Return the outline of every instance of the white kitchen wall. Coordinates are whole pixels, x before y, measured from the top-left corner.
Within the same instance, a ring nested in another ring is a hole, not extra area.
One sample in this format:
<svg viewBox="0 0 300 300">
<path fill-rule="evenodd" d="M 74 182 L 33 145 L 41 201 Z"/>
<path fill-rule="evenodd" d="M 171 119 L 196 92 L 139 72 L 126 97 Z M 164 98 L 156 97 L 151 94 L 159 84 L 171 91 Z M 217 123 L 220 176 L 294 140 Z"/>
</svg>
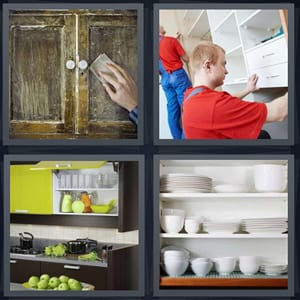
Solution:
<svg viewBox="0 0 300 300">
<path fill-rule="evenodd" d="M 10 236 L 19 236 L 19 232 L 29 232 L 33 234 L 35 238 L 41 238 L 57 240 L 61 239 L 64 240 L 70 240 L 78 238 L 87 238 L 94 239 L 102 243 L 121 243 L 138 244 L 138 231 L 133 231 L 122 233 L 116 229 L 108 228 L 97 228 L 62 226 L 33 225 L 29 224 L 10 224 Z"/>
</svg>

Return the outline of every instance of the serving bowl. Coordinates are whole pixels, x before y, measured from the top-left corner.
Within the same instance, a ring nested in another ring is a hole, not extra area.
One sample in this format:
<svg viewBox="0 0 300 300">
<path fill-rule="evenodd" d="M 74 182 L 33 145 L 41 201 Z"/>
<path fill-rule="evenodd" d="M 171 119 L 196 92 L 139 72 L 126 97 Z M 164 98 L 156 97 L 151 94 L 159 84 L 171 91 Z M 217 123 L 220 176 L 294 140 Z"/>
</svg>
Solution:
<svg viewBox="0 0 300 300">
<path fill-rule="evenodd" d="M 162 215 L 160 218 L 160 224 L 164 232 L 169 233 L 175 234 L 181 231 L 184 225 L 184 216 L 176 215 Z"/>
</svg>

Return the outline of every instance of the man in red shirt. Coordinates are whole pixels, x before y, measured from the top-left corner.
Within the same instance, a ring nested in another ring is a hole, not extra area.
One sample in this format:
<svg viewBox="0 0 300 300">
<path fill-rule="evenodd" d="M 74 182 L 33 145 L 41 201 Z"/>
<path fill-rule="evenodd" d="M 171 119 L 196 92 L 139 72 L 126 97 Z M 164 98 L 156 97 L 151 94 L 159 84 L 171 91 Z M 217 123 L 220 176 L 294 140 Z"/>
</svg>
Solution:
<svg viewBox="0 0 300 300">
<path fill-rule="evenodd" d="M 171 133 L 174 139 L 181 139 L 183 136 L 181 125 L 181 109 L 184 93 L 187 87 L 191 87 L 192 85 L 188 76 L 183 68 L 183 61 L 188 63 L 189 59 L 185 51 L 176 38 L 165 36 L 165 29 L 160 25 L 159 59 L 159 69 L 161 77 L 161 84 L 167 99 L 168 122 Z"/>
<path fill-rule="evenodd" d="M 192 56 L 192 67 L 195 73 L 194 81 L 194 87 L 187 89 L 184 97 L 183 108 L 183 117 L 182 117 L 184 133 L 186 139 L 257 139 L 261 131 L 262 126 L 267 122 L 282 121 L 288 114 L 287 94 L 268 103 L 248 102 L 240 99 L 255 90 L 257 78 L 255 74 L 251 76 L 245 90 L 235 97 L 226 92 L 215 91 L 215 88 L 223 84 L 225 77 L 228 73 L 226 66 L 225 51 L 218 45 L 206 42 L 201 42 L 194 50 Z"/>
</svg>

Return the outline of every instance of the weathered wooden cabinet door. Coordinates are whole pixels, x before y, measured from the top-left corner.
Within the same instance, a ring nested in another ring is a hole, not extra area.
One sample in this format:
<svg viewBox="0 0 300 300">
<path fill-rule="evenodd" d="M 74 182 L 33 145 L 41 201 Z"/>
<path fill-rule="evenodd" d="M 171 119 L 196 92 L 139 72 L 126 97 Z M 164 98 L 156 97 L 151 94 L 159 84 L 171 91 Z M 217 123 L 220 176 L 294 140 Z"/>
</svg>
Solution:
<svg viewBox="0 0 300 300">
<path fill-rule="evenodd" d="M 49 10 L 41 11 L 11 11 L 10 18 L 10 138 L 17 138 L 111 138 L 116 139 L 137 137 L 137 129 L 128 118 L 128 112 L 113 102 L 106 93 L 100 82 L 88 68 L 81 70 L 78 63 L 83 59 L 90 65 L 99 54 L 105 53 L 115 62 L 125 69 L 137 80 L 137 10 L 65 10 L 59 11 Z M 74 68 L 66 68 L 66 62 L 71 59 L 74 63 Z"/>
<path fill-rule="evenodd" d="M 71 15 L 48 15 L 44 13 L 28 15 L 20 12 L 10 13 L 10 137 L 27 138 L 53 137 L 57 138 L 72 134 L 74 130 L 74 108 L 75 74 L 74 70 L 70 70 L 65 67 L 67 59 L 75 59 L 75 16 Z"/>
<path fill-rule="evenodd" d="M 99 11 L 95 14 L 83 15 L 79 17 L 79 41 L 78 45 L 79 53 L 79 60 L 86 60 L 91 64 L 101 53 L 105 53 L 116 63 L 129 72 L 133 78 L 137 81 L 137 18 L 136 11 L 112 11 L 104 10 Z M 86 133 L 103 137 L 110 137 L 119 138 L 123 137 L 132 138 L 136 138 L 136 128 L 129 120 L 127 111 L 111 101 L 100 82 L 92 72 L 87 71 L 85 72 L 80 72 L 79 78 L 80 92 L 78 102 L 79 110 L 78 129 L 79 133 Z"/>
</svg>

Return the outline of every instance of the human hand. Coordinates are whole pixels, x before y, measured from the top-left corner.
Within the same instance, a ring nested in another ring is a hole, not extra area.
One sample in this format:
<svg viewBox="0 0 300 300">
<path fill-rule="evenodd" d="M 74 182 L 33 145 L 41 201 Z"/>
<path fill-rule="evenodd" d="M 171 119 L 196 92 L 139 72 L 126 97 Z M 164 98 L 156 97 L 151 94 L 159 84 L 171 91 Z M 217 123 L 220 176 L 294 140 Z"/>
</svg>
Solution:
<svg viewBox="0 0 300 300">
<path fill-rule="evenodd" d="M 252 74 L 248 79 L 248 81 L 246 87 L 247 92 L 249 93 L 258 91 L 259 89 L 256 85 L 258 79 L 258 75 L 256 74 Z"/>
<path fill-rule="evenodd" d="M 107 68 L 108 68 L 112 71 L 116 78 L 115 78 L 108 74 L 99 71 L 100 76 L 104 78 L 107 82 L 102 83 L 106 91 L 110 97 L 112 101 L 129 111 L 133 110 L 137 105 L 137 87 L 135 82 L 128 72 L 127 72 L 117 64 L 106 64 Z"/>
</svg>

